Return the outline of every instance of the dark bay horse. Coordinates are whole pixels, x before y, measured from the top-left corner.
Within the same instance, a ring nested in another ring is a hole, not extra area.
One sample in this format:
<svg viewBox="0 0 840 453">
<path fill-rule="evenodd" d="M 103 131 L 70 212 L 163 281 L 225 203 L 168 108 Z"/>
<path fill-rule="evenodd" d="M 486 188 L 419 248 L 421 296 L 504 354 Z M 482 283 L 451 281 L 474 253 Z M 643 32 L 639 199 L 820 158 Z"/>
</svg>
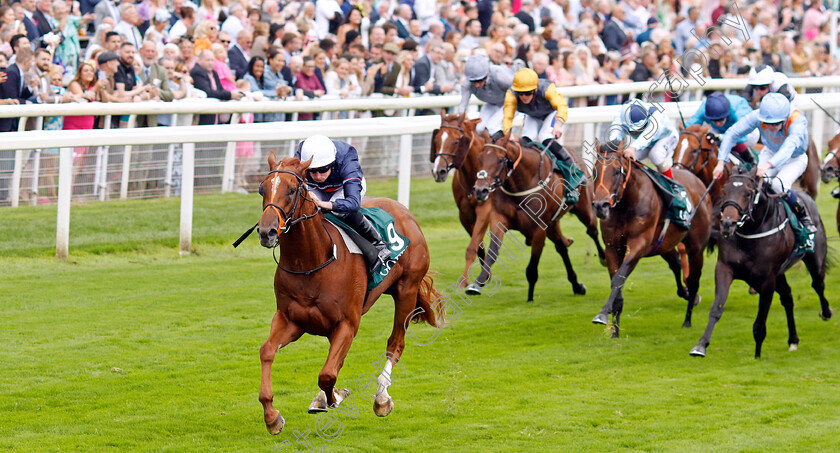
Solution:
<svg viewBox="0 0 840 453">
<path fill-rule="evenodd" d="M 694 216 L 688 232 L 670 225 L 665 229 L 665 207 L 650 178 L 641 172 L 641 164 L 622 155 L 619 142 L 610 142 L 599 147 L 599 157 L 595 167 L 596 176 L 594 206 L 600 221 L 601 230 L 606 248 L 607 265 L 611 279 L 611 293 L 601 312 L 593 319 L 593 323 L 607 325 L 608 315 L 613 314 L 613 338 L 619 338 L 619 323 L 623 305 L 622 286 L 642 257 L 660 255 L 667 261 L 677 281 L 678 295 L 687 300 L 687 309 L 683 327 L 691 327 L 692 308 L 699 302 L 698 291 L 703 262 L 703 251 L 709 239 L 712 221 L 711 202 L 707 199 L 699 202 L 705 188 L 700 180 L 688 171 L 673 169 L 674 178 L 683 185 L 692 203 Z M 686 280 L 687 288 L 682 283 L 680 258 L 676 248 L 679 243 L 685 244 L 689 262 L 689 272 Z"/>
<path fill-rule="evenodd" d="M 394 325 L 387 346 L 387 363 L 378 381 L 378 390 L 374 403 L 374 412 L 380 416 L 388 415 L 394 406 L 387 390 L 391 383 L 391 371 L 403 352 L 408 321 L 424 321 L 435 327 L 440 322 L 432 305 L 439 295 L 428 272 L 430 260 L 427 244 L 417 222 L 407 209 L 393 200 L 365 198 L 363 205 L 383 208 L 394 217 L 396 230 L 410 240 L 410 244 L 381 283 L 366 296 L 366 265 L 361 255 L 350 253 L 345 246 L 335 246 L 343 241 L 336 228 L 328 222 L 310 199 L 305 182 L 305 172 L 311 161 L 301 162 L 295 158 L 286 158 L 278 162 L 272 152 L 268 159 L 270 172 L 260 186 L 263 194 L 263 213 L 257 225 L 261 244 L 267 248 L 280 247 L 274 282 L 276 309 L 268 338 L 260 350 L 262 374 L 259 400 L 264 408 L 264 419 L 270 433 L 277 434 L 283 429 L 285 421 L 272 404 L 271 367 L 277 351 L 295 341 L 305 333 L 328 337 L 330 344 L 327 360 L 318 377 L 318 385 L 322 391 L 310 407 L 311 412 L 328 410 L 349 396 L 349 391 L 334 389 L 339 372 L 359 327 L 361 317 L 383 293 L 391 295 L 395 303 Z"/>
<path fill-rule="evenodd" d="M 721 217 L 721 237 L 717 243 L 719 250 L 715 273 L 715 300 L 711 307 L 707 326 L 697 345 L 690 351 L 691 355 L 704 357 L 714 328 L 722 315 L 733 278 L 743 280 L 760 294 L 758 314 L 753 326 L 753 334 L 755 341 L 755 357 L 760 358 L 762 344 L 766 335 L 766 321 L 774 292 L 778 292 L 786 313 L 789 332 L 788 344 L 791 350 L 796 350 L 799 342 L 795 327 L 791 289 L 786 280 L 784 272 L 798 260 L 789 260 L 794 246 L 794 235 L 781 199 L 767 190 L 770 185 L 756 177 L 755 168 L 749 171 L 742 167 L 735 167 L 723 189 L 723 197 Z M 812 286 L 819 296 L 821 307 L 819 315 L 825 321 L 833 314 L 824 295 L 827 247 L 825 230 L 814 201 L 798 189 L 794 189 L 805 204 L 818 231 L 815 237 L 815 251 L 801 257 L 812 277 Z"/>
<path fill-rule="evenodd" d="M 442 111 L 440 128 L 434 130 L 432 136 L 430 161 L 434 163 L 432 173 L 436 182 L 445 182 L 451 169 L 455 169 L 452 182 L 452 189 L 455 202 L 458 207 L 460 222 L 471 238 L 465 254 L 465 267 L 460 286 L 465 286 L 469 280 L 469 269 L 477 257 L 483 260 L 485 252 L 480 244 L 488 228 L 492 203 L 478 203 L 472 191 L 478 170 L 477 153 L 471 151 L 472 142 L 475 136 L 475 129 L 480 120 L 465 120 L 465 115 L 447 115 Z"/>
<path fill-rule="evenodd" d="M 558 219 L 572 209 L 587 228 L 587 233 L 595 242 L 600 257 L 604 252 L 598 239 L 597 220 L 591 207 L 591 187 L 585 184 L 581 186 L 580 201 L 575 205 L 567 205 L 564 201 L 565 180 L 552 169 L 550 157 L 534 149 L 520 146 L 518 142 L 510 141 L 510 132 L 494 144 L 486 132 L 481 141 L 476 140 L 472 146 L 482 148 L 478 158 L 480 168 L 474 188 L 478 202 L 485 202 L 492 197 L 493 208 L 490 219 L 491 243 L 480 274 L 467 289 L 467 293 L 478 294 L 490 278 L 490 269 L 498 258 L 505 232 L 510 229 L 518 230 L 526 237 L 526 245 L 531 245 L 531 257 L 525 272 L 529 285 L 527 302 L 532 302 L 535 285 L 538 279 L 538 266 L 546 237 L 555 244 L 555 249 L 562 257 L 574 294 L 584 295 L 587 287 L 579 283 L 568 254 L 568 243 L 563 239 Z M 583 160 L 575 151 L 567 148 L 580 167 L 584 168 Z"/>
<path fill-rule="evenodd" d="M 836 134 L 828 143 L 828 153 L 827 153 L 820 169 L 822 180 L 824 183 L 828 183 L 833 179 L 840 179 L 840 157 L 838 157 L 838 153 L 840 153 L 840 134 Z M 840 206 L 839 204 L 836 216 L 838 232 L 840 232 Z"/>
</svg>

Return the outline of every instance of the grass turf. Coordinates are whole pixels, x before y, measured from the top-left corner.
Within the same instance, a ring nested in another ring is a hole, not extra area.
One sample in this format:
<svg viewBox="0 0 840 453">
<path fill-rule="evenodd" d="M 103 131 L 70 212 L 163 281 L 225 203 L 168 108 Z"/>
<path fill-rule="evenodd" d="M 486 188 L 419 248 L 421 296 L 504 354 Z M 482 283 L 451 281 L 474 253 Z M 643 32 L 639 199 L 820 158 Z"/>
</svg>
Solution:
<svg viewBox="0 0 840 453">
<path fill-rule="evenodd" d="M 838 321 L 822 322 L 817 317 L 819 305 L 803 265 L 788 273 L 795 299 L 801 350 L 787 353 L 785 317 L 776 297 L 770 315 L 762 360 L 754 360 L 751 328 L 757 309 L 757 296 L 749 296 L 745 284 L 736 281 L 705 360 L 687 356 L 705 325 L 714 290 L 714 256 L 707 257 L 693 329 L 680 329 L 685 308 L 663 259 L 644 259 L 628 281 L 621 339 L 612 340 L 604 328 L 589 323 L 608 297 L 608 275 L 594 256 L 594 247 L 575 218 L 563 219 L 564 232 L 577 240 L 570 252 L 580 279 L 590 289 L 586 296 L 573 296 L 559 257 L 547 246 L 533 304 L 525 304 L 527 250 L 497 275 L 503 284 L 496 296 L 477 296 L 431 345 L 420 346 L 409 341 L 390 390 L 396 408 L 387 418 L 378 418 L 354 388 L 358 377 L 378 373 L 374 366 L 392 329 L 393 303 L 384 296 L 365 317 L 339 377 L 339 386 L 352 388 L 359 415 L 332 411 L 338 423 L 328 430 L 337 436 L 329 442 L 315 435 L 316 418 L 305 411 L 317 391 L 317 376 L 329 346 L 325 338 L 306 336 L 279 352 L 272 371 L 276 405 L 288 422 L 282 434 L 274 438 L 265 431 L 259 401 L 259 348 L 267 334 L 274 304 L 271 285 L 274 268 L 270 254 L 252 238 L 236 251 L 229 244 L 259 216 L 259 196 L 227 194 L 196 197 L 192 256 L 177 256 L 179 199 L 97 203 L 73 206 L 69 262 L 54 261 L 55 207 L 25 207 L 0 210 L 0 301 L 0 414 L 0 449 L 19 451 L 256 451 L 308 451 L 303 444 L 280 446 L 309 430 L 310 447 L 338 451 L 830 451 L 840 444 L 837 364 L 840 360 Z M 415 179 L 412 188 L 412 207 L 429 242 L 438 287 L 459 301 L 447 287 L 460 275 L 467 237 L 458 221 L 449 185 Z M 835 203 L 823 185 L 820 206 L 830 235 L 836 242 Z M 371 182 L 369 194 L 395 197 L 396 181 Z M 833 271 L 827 276 L 829 301 L 837 301 Z M 430 327 L 415 326 L 419 337 L 430 334 Z"/>
</svg>

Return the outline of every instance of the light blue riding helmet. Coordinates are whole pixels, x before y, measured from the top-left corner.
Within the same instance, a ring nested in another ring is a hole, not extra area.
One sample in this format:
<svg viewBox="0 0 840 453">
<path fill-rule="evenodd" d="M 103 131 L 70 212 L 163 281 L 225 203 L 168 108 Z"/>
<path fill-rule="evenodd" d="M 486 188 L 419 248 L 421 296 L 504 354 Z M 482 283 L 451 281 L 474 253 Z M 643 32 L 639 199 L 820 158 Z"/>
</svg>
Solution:
<svg viewBox="0 0 840 453">
<path fill-rule="evenodd" d="M 790 101 L 783 94 L 777 93 L 769 93 L 762 98 L 759 108 L 759 121 L 766 123 L 778 123 L 787 120 L 790 112 Z"/>
</svg>

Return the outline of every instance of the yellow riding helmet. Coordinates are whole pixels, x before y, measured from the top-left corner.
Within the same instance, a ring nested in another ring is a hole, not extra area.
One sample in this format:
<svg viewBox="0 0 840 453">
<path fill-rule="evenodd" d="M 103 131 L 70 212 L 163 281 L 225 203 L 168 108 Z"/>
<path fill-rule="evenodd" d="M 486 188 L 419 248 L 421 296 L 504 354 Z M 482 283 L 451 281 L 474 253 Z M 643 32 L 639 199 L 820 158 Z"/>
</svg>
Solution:
<svg viewBox="0 0 840 453">
<path fill-rule="evenodd" d="M 516 92 L 526 92 L 535 90 L 538 88 L 539 78 L 537 74 L 534 70 L 528 68 L 524 68 L 517 71 L 513 80 L 512 90 Z"/>
</svg>

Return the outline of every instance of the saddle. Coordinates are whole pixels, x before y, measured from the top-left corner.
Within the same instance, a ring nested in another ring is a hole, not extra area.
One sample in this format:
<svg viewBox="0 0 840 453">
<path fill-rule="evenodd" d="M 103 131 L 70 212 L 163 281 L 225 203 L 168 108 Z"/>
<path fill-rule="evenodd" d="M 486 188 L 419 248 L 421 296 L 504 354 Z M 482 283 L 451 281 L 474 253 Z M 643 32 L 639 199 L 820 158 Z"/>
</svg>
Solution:
<svg viewBox="0 0 840 453">
<path fill-rule="evenodd" d="M 661 174 L 647 166 L 639 163 L 636 163 L 638 169 L 644 174 L 649 177 L 666 207 L 666 217 L 672 224 L 681 229 L 688 230 L 690 225 L 691 212 L 693 208 L 690 200 L 684 187 L 678 182 Z"/>
<path fill-rule="evenodd" d="M 790 257 L 788 261 L 790 261 L 805 254 L 814 252 L 815 243 L 813 234 L 801 225 L 798 218 L 787 202 L 782 202 L 788 219 L 794 234 L 794 246 Z"/>
<path fill-rule="evenodd" d="M 370 291 L 382 282 L 396 262 L 407 248 L 410 242 L 408 238 L 399 234 L 396 230 L 394 219 L 388 212 L 380 208 L 362 207 L 360 211 L 373 225 L 379 233 L 391 252 L 391 259 L 381 266 L 372 274 L 368 271 L 368 281 L 367 290 Z M 366 268 L 369 269 L 373 261 L 377 260 L 378 252 L 374 246 L 338 217 L 331 213 L 324 213 L 325 218 L 331 223 L 345 232 L 359 249 L 366 262 Z M 348 243 L 348 249 L 352 250 Z"/>
<path fill-rule="evenodd" d="M 552 165 L 552 169 L 558 169 L 565 182 L 564 187 L 564 197 L 567 204 L 572 205 L 576 204 L 579 200 L 580 192 L 578 188 L 586 181 L 586 177 L 583 171 L 576 166 L 567 163 L 559 159 L 551 158 Z M 547 152 L 546 146 L 538 142 L 530 141 L 524 145 L 533 148 L 543 153 Z M 568 153 L 568 149 L 565 151 Z"/>
</svg>

